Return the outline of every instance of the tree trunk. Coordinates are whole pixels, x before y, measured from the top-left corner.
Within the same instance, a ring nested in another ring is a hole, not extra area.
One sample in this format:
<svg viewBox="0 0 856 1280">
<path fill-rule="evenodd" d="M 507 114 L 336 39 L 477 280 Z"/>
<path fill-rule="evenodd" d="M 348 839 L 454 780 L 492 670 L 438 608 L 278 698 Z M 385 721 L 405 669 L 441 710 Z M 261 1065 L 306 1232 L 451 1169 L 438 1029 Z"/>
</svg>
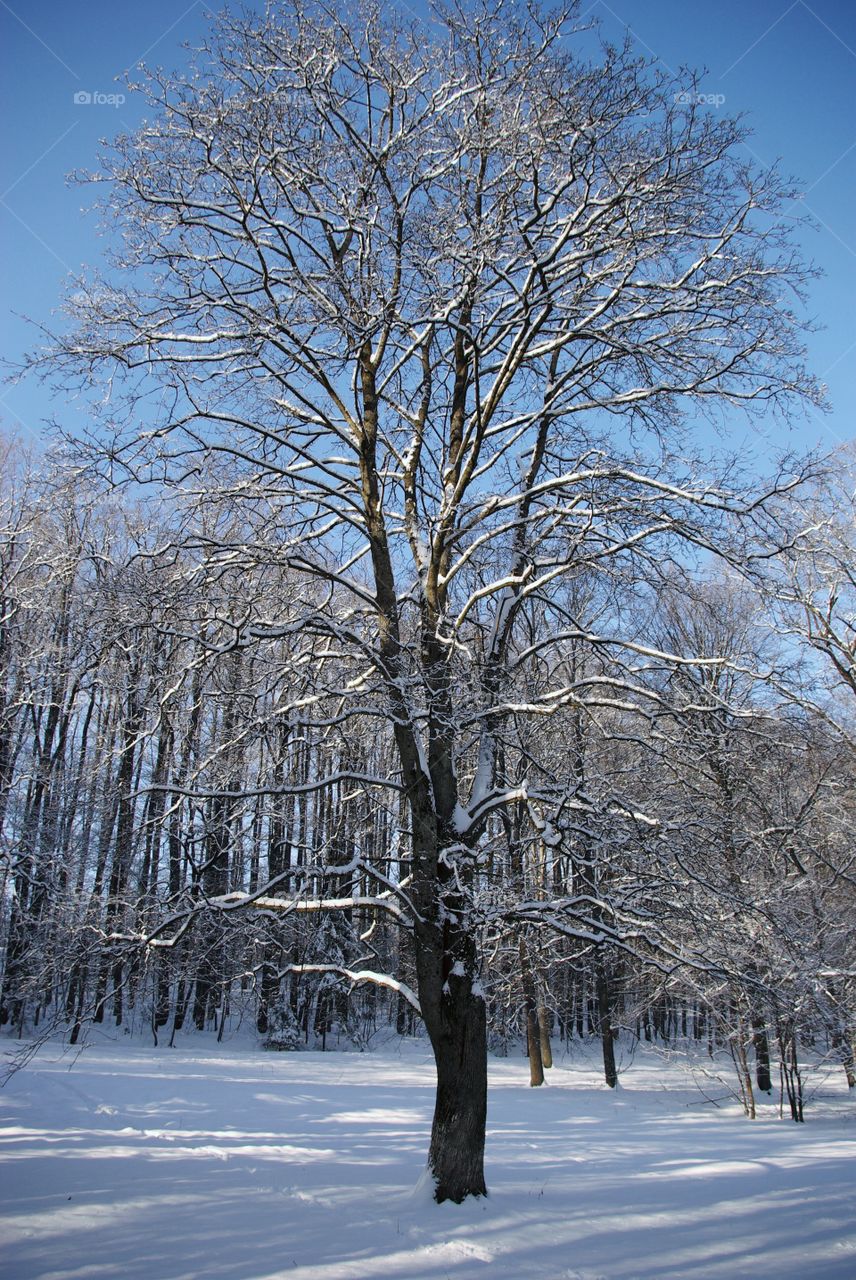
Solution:
<svg viewBox="0 0 856 1280">
<path fill-rule="evenodd" d="M 608 977 L 603 956 L 598 954 L 596 965 L 596 994 L 600 1037 L 601 1039 L 605 1082 L 611 1088 L 615 1088 L 618 1080 L 615 1061 L 613 1032 L 611 1017 L 611 1003 Z"/>
<path fill-rule="evenodd" d="M 837 1031 L 832 1034 L 832 1046 L 840 1056 L 849 1089 L 856 1087 L 856 1056 L 854 1052 L 852 1038 L 847 1032 Z"/>
<path fill-rule="evenodd" d="M 433 1050 L 438 1076 L 428 1164 L 435 1185 L 434 1198 L 439 1204 L 448 1199 L 458 1204 L 468 1197 L 487 1195 L 484 1173 L 484 1153 L 487 1104 L 487 1049 L 486 1010 L 478 979 L 477 941 L 467 923 L 460 895 L 453 893 L 441 900 L 439 914 L 443 925 L 419 922 L 414 933 L 417 976 L 423 1017 Z"/>
<path fill-rule="evenodd" d="M 471 991 L 461 991 L 445 999 L 441 1031 L 432 1041 L 437 1073 L 437 1087 L 428 1163 L 435 1182 L 435 1199 L 439 1204 L 448 1199 L 459 1204 L 468 1196 L 487 1195 L 484 1173 L 484 1153 L 487 1104 L 486 1037 L 486 1013 L 483 998 Z"/>
<path fill-rule="evenodd" d="M 755 1055 L 756 1071 L 756 1080 L 759 1091 L 770 1093 L 772 1089 L 772 1082 L 770 1064 L 769 1041 L 767 1031 L 763 1019 L 753 1014 L 752 1023 L 752 1037 Z"/>
<path fill-rule="evenodd" d="M 737 1071 L 741 1100 L 746 1116 L 754 1120 L 756 1116 L 756 1108 L 754 1094 L 752 1086 L 752 1076 L 747 1053 L 747 1040 L 742 1017 L 738 1018 L 736 1032 L 729 1042 L 730 1051 Z"/>
<path fill-rule="evenodd" d="M 804 1106 L 802 1078 L 799 1068 L 797 1048 L 797 1034 L 795 1024 L 786 1021 L 779 1024 L 777 1033 L 780 1049 L 780 1066 L 782 1081 L 782 1103 L 780 1107 L 780 1115 L 783 1108 L 783 1098 L 787 1095 L 792 1120 L 799 1123 L 804 1122 Z"/>
<path fill-rule="evenodd" d="M 519 950 L 524 1001 L 524 1012 L 531 1087 L 538 1087 L 544 1084 L 544 1072 L 534 976 L 529 959 L 525 938 L 522 933 L 519 942 Z"/>
<path fill-rule="evenodd" d="M 546 1070 L 552 1068 L 553 1061 L 550 1037 L 550 1014 L 548 1010 L 542 1003 L 538 1005 L 538 1021 L 542 1067 Z"/>
<path fill-rule="evenodd" d="M 397 591 L 384 514 L 376 452 L 378 433 L 378 394 L 370 341 L 360 351 L 362 410 L 360 449 L 360 483 L 376 593 L 379 651 L 388 677 L 386 688 L 393 714 L 394 734 L 412 821 L 413 899 L 418 915 L 413 931 L 419 1000 L 437 1066 L 437 1090 L 428 1165 L 435 1182 L 434 1200 L 460 1203 L 469 1196 L 485 1196 L 484 1157 L 487 1092 L 487 1051 L 486 1010 L 478 979 L 477 930 L 469 915 L 464 895 L 473 876 L 473 864 L 463 858 L 452 820 L 458 799 L 451 728 L 451 689 L 448 650 L 438 639 L 443 590 L 437 582 L 443 559 L 435 559 L 423 602 L 421 660 L 430 706 L 428 732 L 427 771 L 403 690 Z M 466 376 L 456 369 L 455 397 L 466 390 Z M 456 850 L 448 861 L 444 844 Z"/>
</svg>

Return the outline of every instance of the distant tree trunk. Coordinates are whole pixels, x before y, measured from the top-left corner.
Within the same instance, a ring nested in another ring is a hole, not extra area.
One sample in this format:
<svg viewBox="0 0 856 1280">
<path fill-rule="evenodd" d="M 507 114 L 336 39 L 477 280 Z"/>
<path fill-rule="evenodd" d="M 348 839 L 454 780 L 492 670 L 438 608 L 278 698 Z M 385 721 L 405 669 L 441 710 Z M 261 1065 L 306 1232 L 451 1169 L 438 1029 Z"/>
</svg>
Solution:
<svg viewBox="0 0 856 1280">
<path fill-rule="evenodd" d="M 765 1024 L 761 1018 L 753 1014 L 752 1023 L 753 1033 L 752 1037 L 756 1064 L 756 1081 L 759 1091 L 770 1093 L 772 1089 L 772 1082 L 770 1066 L 769 1040 Z"/>
<path fill-rule="evenodd" d="M 832 1046 L 841 1059 L 849 1089 L 856 1087 L 856 1057 L 854 1050 L 852 1037 L 845 1031 L 837 1030 L 832 1033 L 831 1040 Z"/>
<path fill-rule="evenodd" d="M 574 983 L 574 1022 L 577 1036 L 581 1041 L 585 1036 L 586 1032 L 585 1017 L 585 1009 L 586 1005 L 585 990 L 582 979 L 578 978 Z"/>
<path fill-rule="evenodd" d="M 33 744 L 35 775 L 27 787 L 18 853 L 13 862 L 13 892 L 4 970 L 0 974 L 0 1026 L 12 1021 L 22 1031 L 26 1004 L 25 991 L 29 974 L 28 957 L 35 942 L 39 900 L 42 894 L 42 878 L 48 869 L 39 866 L 37 837 L 44 809 L 48 801 L 51 777 L 55 764 L 54 745 L 56 732 L 60 722 L 60 680 L 52 684 L 52 700 L 42 725 L 41 715 L 35 717 L 35 736 Z"/>
<path fill-rule="evenodd" d="M 408 1034 L 408 1011 L 410 1007 L 404 997 L 399 993 L 397 997 L 396 1006 L 396 1033 L 401 1036 Z"/>
<path fill-rule="evenodd" d="M 179 979 L 177 985 L 172 1029 L 169 1043 L 170 1047 L 174 1047 L 175 1036 L 183 1027 L 186 1014 L 190 988 L 188 983 L 183 979 Z"/>
<path fill-rule="evenodd" d="M 799 1123 L 804 1121 L 802 1080 L 798 1062 L 796 1026 L 790 1021 L 782 1021 L 777 1028 L 777 1038 L 779 1042 L 782 1092 L 782 1110 L 785 1095 L 787 1097 L 792 1120 Z"/>
<path fill-rule="evenodd" d="M 747 1052 L 747 1041 L 743 1019 L 738 1017 L 736 1031 L 734 1035 L 729 1038 L 729 1046 L 737 1073 L 741 1099 L 745 1114 L 751 1119 L 756 1119 L 756 1108 L 752 1082 L 752 1075 Z"/>
<path fill-rule="evenodd" d="M 133 827 L 134 817 L 133 776 L 136 749 L 141 723 L 141 711 L 136 702 L 139 673 L 136 667 L 129 674 L 128 708 L 123 733 L 123 743 L 117 776 L 117 809 L 114 854 L 108 891 L 107 928 L 110 933 L 120 931 L 127 911 L 126 892 L 133 851 Z M 113 1012 L 116 1025 L 121 1025 L 124 1013 L 123 988 L 125 979 L 122 953 L 110 955 L 110 948 L 105 948 L 102 963 L 105 969 L 110 965 L 113 991 Z"/>
<path fill-rule="evenodd" d="M 615 1088 L 618 1081 L 614 1049 L 614 1041 L 611 1010 L 612 1003 L 610 985 L 604 956 L 599 948 L 596 963 L 596 994 L 599 1030 L 601 1040 L 605 1082 L 611 1088 Z"/>
<path fill-rule="evenodd" d="M 531 1087 L 541 1086 L 544 1082 L 544 1068 L 542 1059 L 541 1042 L 536 995 L 535 980 L 529 959 L 525 937 L 521 934 L 519 941 L 519 949 L 524 1005 L 524 1012 Z"/>
<path fill-rule="evenodd" d="M 840 1044 L 840 1051 L 842 1055 L 842 1060 L 849 1090 L 856 1087 L 856 1054 L 854 1054 L 853 1041 L 849 1036 L 842 1036 Z"/>
<path fill-rule="evenodd" d="M 156 1029 L 165 1026 L 169 1018 L 170 1006 L 170 989 L 169 976 L 162 958 L 155 955 L 153 963 L 153 1024 Z"/>
<path fill-rule="evenodd" d="M 222 783 L 223 789 L 210 799 L 206 814 L 205 860 L 199 877 L 200 887 L 205 899 L 216 898 L 228 890 L 231 865 L 235 854 L 233 831 L 237 797 L 241 784 L 241 753 L 236 738 L 243 657 L 239 651 L 232 656 L 224 678 L 223 701 L 224 705 L 219 728 L 220 739 L 224 742 Z M 192 1017 L 197 1030 L 204 1030 L 216 1009 L 227 980 L 222 926 L 215 913 L 205 919 L 199 931 L 198 946 L 201 955 L 196 974 L 196 987 Z"/>
<path fill-rule="evenodd" d="M 542 1003 L 538 1005 L 538 1021 L 540 1037 L 540 1045 L 542 1065 L 545 1070 L 553 1068 L 553 1061 L 550 1037 L 550 1012 Z"/>
<path fill-rule="evenodd" d="M 259 990 L 256 1024 L 258 1033 L 265 1036 L 268 1032 L 270 1027 L 270 1013 L 272 1004 L 276 1001 L 279 991 L 279 980 L 275 966 L 263 960 L 261 967 L 258 990 Z"/>
</svg>

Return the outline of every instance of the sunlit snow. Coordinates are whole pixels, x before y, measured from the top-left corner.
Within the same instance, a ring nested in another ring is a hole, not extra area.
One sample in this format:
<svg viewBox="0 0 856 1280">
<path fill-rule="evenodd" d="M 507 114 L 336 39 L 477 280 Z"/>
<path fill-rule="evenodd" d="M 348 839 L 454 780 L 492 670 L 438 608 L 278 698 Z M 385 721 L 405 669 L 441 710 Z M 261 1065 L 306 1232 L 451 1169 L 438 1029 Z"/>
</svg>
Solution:
<svg viewBox="0 0 856 1280">
<path fill-rule="evenodd" d="M 519 1055 L 492 1062 L 487 1158 L 490 1197 L 460 1206 L 434 1206 L 423 1174 L 434 1092 L 431 1059 L 421 1043 L 369 1053 L 277 1053 L 189 1042 L 174 1050 L 103 1041 L 76 1055 L 49 1045 L 0 1092 L 0 1274 L 9 1280 L 196 1280 L 374 1280 L 521 1280 L 715 1280 L 719 1278 L 851 1279 L 856 1273 L 856 1113 L 840 1071 L 813 1073 L 806 1125 L 794 1125 L 768 1103 L 755 1123 L 745 1120 L 726 1089 L 646 1050 L 624 1054 L 620 1086 L 613 1094 L 601 1082 L 591 1048 L 560 1059 L 542 1090 L 529 1089 L 526 1063 Z"/>
</svg>

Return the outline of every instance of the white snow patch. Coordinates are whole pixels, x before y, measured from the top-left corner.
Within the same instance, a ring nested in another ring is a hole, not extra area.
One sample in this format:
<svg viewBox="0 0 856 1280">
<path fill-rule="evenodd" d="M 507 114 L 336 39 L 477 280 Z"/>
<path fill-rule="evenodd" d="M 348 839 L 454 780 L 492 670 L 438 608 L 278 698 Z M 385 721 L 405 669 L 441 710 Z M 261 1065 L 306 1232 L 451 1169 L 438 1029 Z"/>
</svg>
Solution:
<svg viewBox="0 0 856 1280">
<path fill-rule="evenodd" d="M 595 1053 L 576 1047 L 548 1073 L 548 1089 L 531 1090 L 523 1057 L 491 1061 L 486 1199 L 436 1206 L 425 1164 L 435 1086 L 431 1054 L 421 1041 L 369 1054 L 273 1053 L 187 1042 L 176 1051 L 105 1042 L 73 1057 L 49 1046 L 0 1092 L 0 1274 L 19 1280 L 239 1280 L 477 1280 L 738 1280 L 851 1280 L 856 1273 L 856 1119 L 841 1071 L 815 1080 L 804 1126 L 777 1119 L 777 1107 L 764 1102 L 757 1122 L 747 1122 L 731 1099 L 713 1109 L 680 1064 L 640 1051 L 622 1075 L 618 1094 L 604 1088 Z"/>
</svg>

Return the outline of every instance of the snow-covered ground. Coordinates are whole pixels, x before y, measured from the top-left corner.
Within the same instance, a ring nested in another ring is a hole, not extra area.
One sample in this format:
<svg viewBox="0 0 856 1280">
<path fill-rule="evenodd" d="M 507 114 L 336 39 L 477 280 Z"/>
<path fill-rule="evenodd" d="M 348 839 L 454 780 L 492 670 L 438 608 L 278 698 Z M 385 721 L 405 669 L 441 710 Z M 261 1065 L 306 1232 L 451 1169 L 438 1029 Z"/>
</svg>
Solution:
<svg viewBox="0 0 856 1280">
<path fill-rule="evenodd" d="M 0 1092 L 0 1272 L 5 1280 L 190 1280 L 259 1280 L 281 1276 L 299 1280 L 583 1280 L 761 1278 L 856 1278 L 856 1101 L 848 1099 L 841 1071 L 818 1083 L 803 1126 L 776 1119 L 772 1106 L 753 1124 L 742 1117 L 735 1102 L 709 1103 L 682 1067 L 640 1050 L 612 1094 L 599 1081 L 595 1056 L 566 1057 L 549 1074 L 547 1087 L 531 1091 L 523 1059 L 492 1060 L 487 1158 L 490 1195 L 486 1201 L 436 1207 L 420 1179 L 428 1140 L 433 1091 L 430 1060 L 422 1044 L 393 1045 L 372 1054 L 268 1053 L 245 1047 L 193 1043 L 173 1050 L 105 1041 L 76 1056 L 49 1045 Z M 725 1091 L 708 1081 L 704 1092 L 720 1100 Z"/>
</svg>

